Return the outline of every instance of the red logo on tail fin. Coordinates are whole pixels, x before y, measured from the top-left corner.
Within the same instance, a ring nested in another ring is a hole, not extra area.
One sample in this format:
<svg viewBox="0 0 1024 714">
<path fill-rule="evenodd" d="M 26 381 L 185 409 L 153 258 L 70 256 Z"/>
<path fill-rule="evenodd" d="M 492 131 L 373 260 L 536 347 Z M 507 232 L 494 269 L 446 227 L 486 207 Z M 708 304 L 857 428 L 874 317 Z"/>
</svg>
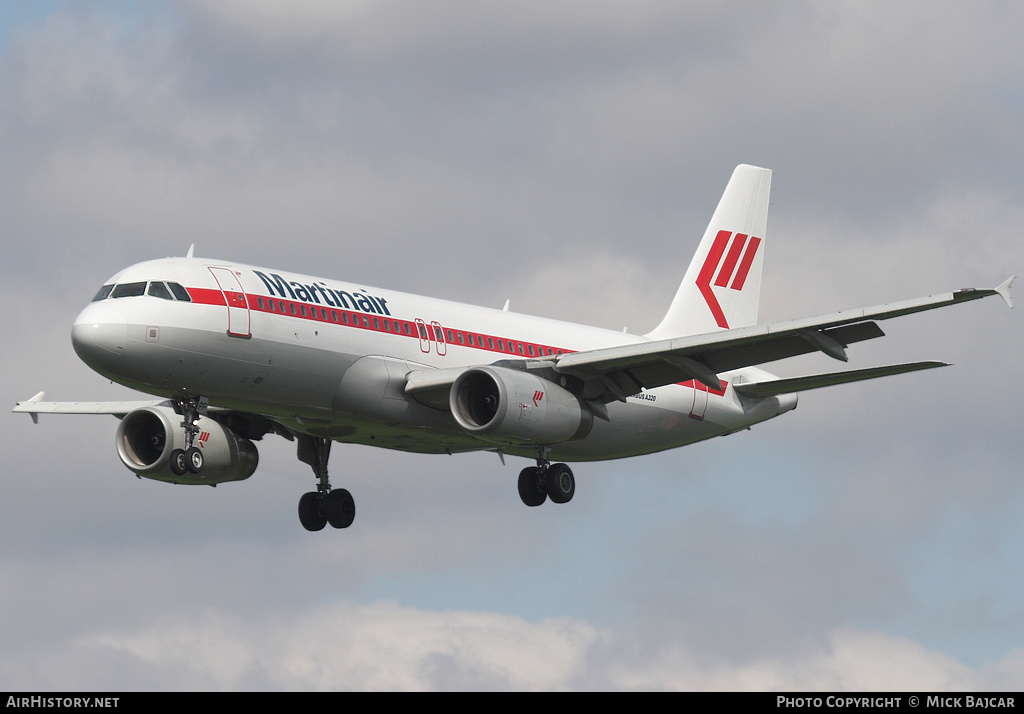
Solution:
<svg viewBox="0 0 1024 714">
<path fill-rule="evenodd" d="M 696 280 L 696 284 L 709 307 L 719 327 L 728 329 L 729 325 L 712 287 L 712 279 L 717 275 L 714 286 L 741 291 L 743 287 L 753 261 L 759 248 L 761 238 L 749 237 L 745 234 L 733 234 L 728 231 L 723 230 L 718 232 Z"/>
</svg>

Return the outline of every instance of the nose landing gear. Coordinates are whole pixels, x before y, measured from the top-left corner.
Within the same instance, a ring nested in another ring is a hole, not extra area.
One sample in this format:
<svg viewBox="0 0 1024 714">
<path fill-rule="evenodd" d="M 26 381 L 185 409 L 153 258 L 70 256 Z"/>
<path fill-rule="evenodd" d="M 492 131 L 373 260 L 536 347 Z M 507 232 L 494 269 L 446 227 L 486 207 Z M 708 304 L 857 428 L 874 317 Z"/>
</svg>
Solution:
<svg viewBox="0 0 1024 714">
<path fill-rule="evenodd" d="M 203 468 L 204 458 L 202 450 L 194 444 L 195 438 L 200 432 L 198 424 L 201 415 L 208 410 L 208 400 L 204 397 L 176 401 L 176 405 L 183 415 L 183 420 L 181 424 L 185 431 L 185 449 L 173 449 L 170 455 L 170 468 L 176 475 L 183 475 L 187 472 L 199 474 Z"/>
</svg>

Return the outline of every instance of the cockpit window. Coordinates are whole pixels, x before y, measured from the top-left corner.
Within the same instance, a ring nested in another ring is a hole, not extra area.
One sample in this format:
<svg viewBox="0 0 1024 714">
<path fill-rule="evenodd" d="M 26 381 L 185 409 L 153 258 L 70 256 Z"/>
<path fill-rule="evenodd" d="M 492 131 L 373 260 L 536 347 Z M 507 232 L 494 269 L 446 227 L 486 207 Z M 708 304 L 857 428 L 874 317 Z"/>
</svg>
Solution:
<svg viewBox="0 0 1024 714">
<path fill-rule="evenodd" d="M 181 284 L 170 282 L 166 284 L 177 300 L 182 301 L 191 302 L 191 298 L 188 292 Z"/>
<path fill-rule="evenodd" d="M 146 282 L 138 282 L 118 284 L 103 285 L 91 301 L 101 301 L 108 298 L 117 298 L 147 295 L 161 299 L 191 302 L 191 298 L 188 292 L 181 284 L 171 282 L 153 281 L 148 283 L 148 291 Z"/>
<path fill-rule="evenodd" d="M 173 298 L 166 285 L 162 282 L 153 281 L 149 283 L 149 287 L 147 293 L 150 296 L 172 301 Z"/>
<path fill-rule="evenodd" d="M 135 282 L 133 283 L 116 284 L 111 292 L 110 297 L 115 298 L 138 296 L 145 295 L 147 282 Z"/>
</svg>

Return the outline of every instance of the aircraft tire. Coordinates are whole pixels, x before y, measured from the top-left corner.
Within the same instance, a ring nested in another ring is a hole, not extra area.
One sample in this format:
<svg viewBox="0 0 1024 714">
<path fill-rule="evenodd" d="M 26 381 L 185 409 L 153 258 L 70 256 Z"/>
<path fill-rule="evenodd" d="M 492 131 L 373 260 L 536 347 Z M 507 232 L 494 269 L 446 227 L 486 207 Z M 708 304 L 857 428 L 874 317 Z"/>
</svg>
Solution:
<svg viewBox="0 0 1024 714">
<path fill-rule="evenodd" d="M 309 531 L 318 531 L 323 529 L 327 523 L 327 518 L 322 511 L 319 496 L 316 492 L 307 492 L 299 499 L 298 510 L 299 519 L 304 528 Z"/>
<path fill-rule="evenodd" d="M 575 490 L 575 481 L 573 473 L 568 465 L 560 463 L 548 467 L 545 477 L 545 489 L 552 502 L 561 504 L 566 503 L 573 498 Z"/>
<path fill-rule="evenodd" d="M 355 516 L 355 507 L 354 500 L 349 491 L 345 489 L 335 489 L 330 492 L 324 502 L 327 519 L 331 526 L 338 529 L 347 528 L 352 524 Z"/>
<path fill-rule="evenodd" d="M 519 476 L 518 483 L 518 489 L 521 500 L 527 506 L 534 507 L 542 505 L 547 498 L 547 493 L 540 486 L 540 478 L 542 474 L 542 470 L 537 467 L 529 467 L 522 470 Z"/>
<path fill-rule="evenodd" d="M 187 466 L 187 458 L 184 450 L 180 449 L 173 449 L 170 455 L 169 465 L 172 472 L 176 475 L 182 476 L 188 471 Z"/>
<path fill-rule="evenodd" d="M 186 467 L 188 471 L 194 474 L 199 474 L 202 469 L 204 461 L 203 453 L 201 449 L 193 446 L 185 452 L 186 462 Z"/>
</svg>

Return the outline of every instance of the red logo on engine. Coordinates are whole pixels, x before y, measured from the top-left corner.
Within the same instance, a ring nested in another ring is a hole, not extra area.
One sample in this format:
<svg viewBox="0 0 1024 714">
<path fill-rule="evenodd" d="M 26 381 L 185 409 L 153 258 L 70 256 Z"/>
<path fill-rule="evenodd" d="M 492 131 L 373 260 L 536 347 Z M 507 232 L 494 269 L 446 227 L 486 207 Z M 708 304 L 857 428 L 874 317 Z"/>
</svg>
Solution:
<svg viewBox="0 0 1024 714">
<path fill-rule="evenodd" d="M 202 432 L 197 439 L 200 447 L 205 447 L 205 442 L 209 440 L 210 436 L 210 432 Z"/>
<path fill-rule="evenodd" d="M 537 390 L 533 396 L 533 400 L 534 406 L 539 407 L 539 402 L 544 398 L 544 392 Z"/>
<path fill-rule="evenodd" d="M 733 234 L 728 231 L 723 230 L 718 232 L 715 239 L 696 280 L 696 284 L 709 307 L 719 327 L 728 328 L 729 326 L 721 306 L 712 287 L 712 280 L 718 273 L 713 286 L 741 291 L 762 239 L 755 237 L 749 237 L 745 234 Z"/>
</svg>

